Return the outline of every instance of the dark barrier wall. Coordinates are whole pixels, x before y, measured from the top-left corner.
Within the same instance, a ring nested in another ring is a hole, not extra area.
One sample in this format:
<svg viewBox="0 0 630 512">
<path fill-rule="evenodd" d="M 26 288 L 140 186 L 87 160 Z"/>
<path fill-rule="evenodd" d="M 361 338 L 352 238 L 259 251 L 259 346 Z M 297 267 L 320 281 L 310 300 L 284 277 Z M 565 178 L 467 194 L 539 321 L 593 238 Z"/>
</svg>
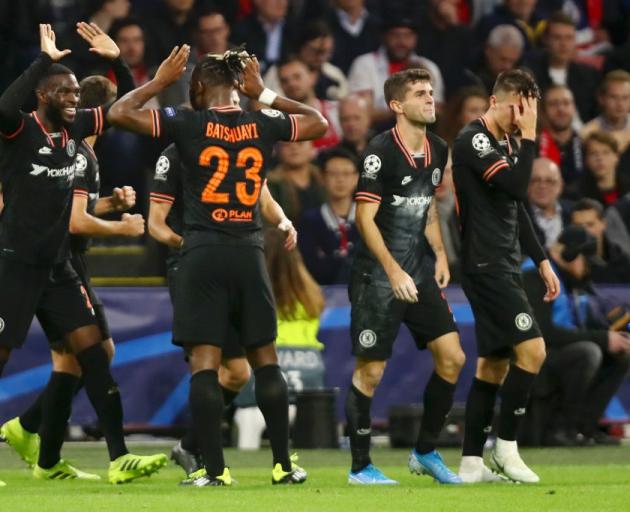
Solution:
<svg viewBox="0 0 630 512">
<path fill-rule="evenodd" d="M 186 412 L 189 379 L 180 349 L 170 343 L 172 313 L 167 291 L 162 288 L 101 288 L 98 292 L 106 308 L 113 336 L 118 346 L 114 362 L 114 375 L 121 389 L 127 425 L 168 425 L 181 422 Z M 39 326 L 35 320 L 23 349 L 15 351 L 0 383 L 0 421 L 4 421 L 20 413 L 44 386 L 49 376 L 50 367 L 47 343 Z M 389 405 L 418 403 L 432 367 L 429 355 L 417 351 L 407 330 L 402 327 L 392 356 L 373 404 L 374 420 L 386 420 Z M 339 419 L 343 420 L 343 402 L 353 367 L 350 351 L 349 324 L 349 305 L 345 287 L 326 287 L 327 307 L 321 320 L 320 339 L 325 345 L 326 381 L 328 386 L 341 388 L 336 408 Z M 455 314 L 467 359 L 456 393 L 456 401 L 463 403 L 474 372 L 476 355 L 475 350 L 473 317 L 460 287 L 449 287 L 447 297 Z M 630 410 L 630 381 L 626 383 L 608 409 L 607 415 L 610 419 L 621 420 L 626 418 L 626 410 Z M 76 400 L 72 420 L 76 425 L 95 422 L 95 415 L 83 391 Z M 608 287 L 603 292 L 630 304 L 630 288 Z"/>
</svg>

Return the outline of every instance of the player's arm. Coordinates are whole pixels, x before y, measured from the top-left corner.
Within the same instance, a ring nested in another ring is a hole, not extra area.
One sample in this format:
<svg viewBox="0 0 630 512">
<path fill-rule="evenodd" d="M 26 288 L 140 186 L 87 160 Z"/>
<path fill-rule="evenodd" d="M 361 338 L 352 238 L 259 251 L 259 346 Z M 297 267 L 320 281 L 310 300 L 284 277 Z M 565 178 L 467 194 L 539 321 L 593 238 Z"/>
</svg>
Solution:
<svg viewBox="0 0 630 512">
<path fill-rule="evenodd" d="M 372 202 L 363 201 L 357 200 L 356 224 L 364 242 L 370 251 L 383 267 L 390 281 L 394 295 L 398 299 L 407 302 L 418 302 L 418 292 L 415 284 L 412 278 L 400 267 L 387 248 L 380 231 L 375 221 L 375 217 L 381 204 Z"/>
<path fill-rule="evenodd" d="M 297 241 L 297 232 L 292 223 L 287 217 L 279 203 L 273 197 L 267 185 L 266 179 L 261 191 L 260 202 L 261 216 L 270 224 L 285 232 L 286 237 L 285 244 L 285 249 L 292 250 L 296 247 Z"/>
<path fill-rule="evenodd" d="M 112 105 L 107 114 L 107 120 L 113 125 L 137 133 L 156 137 L 155 126 L 155 111 L 141 109 L 150 99 L 158 94 L 167 87 L 178 80 L 185 70 L 190 50 L 189 45 L 175 46 L 171 53 L 161 64 L 152 80 L 126 94 Z"/>
<path fill-rule="evenodd" d="M 439 216 L 436 199 L 434 198 L 429 208 L 427 215 L 427 221 L 424 234 L 434 253 L 436 258 L 435 269 L 435 278 L 440 288 L 445 288 L 448 284 L 450 280 L 450 272 L 447 257 L 442 238 Z"/>
<path fill-rule="evenodd" d="M 144 220 L 142 216 L 138 214 L 131 215 L 124 213 L 120 221 L 109 221 L 101 219 L 93 215 L 88 212 L 88 196 L 87 192 L 79 189 L 75 189 L 72 207 L 69 230 L 71 234 L 96 237 L 105 237 L 119 235 L 133 237 L 141 236 L 144 232 Z"/>
<path fill-rule="evenodd" d="M 544 301 L 549 302 L 555 300 L 558 296 L 560 292 L 560 283 L 537 237 L 530 218 L 523 203 L 519 203 L 518 208 L 519 236 L 519 240 L 521 247 L 526 254 L 532 258 L 546 287 L 546 292 L 544 296 Z"/>
<path fill-rule="evenodd" d="M 94 209 L 94 215 L 100 217 L 110 213 L 127 211 L 135 206 L 136 202 L 136 193 L 132 186 L 123 186 L 122 188 L 116 187 L 112 190 L 112 196 L 102 197 L 97 200 Z"/>
<path fill-rule="evenodd" d="M 152 198 L 150 202 L 149 211 L 148 229 L 150 236 L 159 242 L 173 248 L 180 248 L 183 242 L 183 237 L 172 230 L 166 221 L 172 207 L 173 202 L 167 201 L 157 201 Z"/>
<path fill-rule="evenodd" d="M 41 53 L 23 74 L 17 78 L 3 93 L 0 97 L 0 132 L 7 138 L 14 138 L 20 133 L 24 125 L 20 109 L 29 98 L 33 91 L 52 63 L 60 60 L 71 52 L 68 50 L 58 51 L 55 42 L 55 34 L 50 25 L 39 24 Z"/>
<path fill-rule="evenodd" d="M 240 89 L 243 94 L 252 99 L 286 113 L 292 115 L 296 122 L 296 134 L 292 141 L 311 140 L 322 137 L 328 129 L 328 122 L 319 111 L 309 106 L 278 95 L 269 89 L 265 88 L 261 77 L 259 64 L 256 58 L 252 57 L 247 62 L 243 71 Z"/>
</svg>

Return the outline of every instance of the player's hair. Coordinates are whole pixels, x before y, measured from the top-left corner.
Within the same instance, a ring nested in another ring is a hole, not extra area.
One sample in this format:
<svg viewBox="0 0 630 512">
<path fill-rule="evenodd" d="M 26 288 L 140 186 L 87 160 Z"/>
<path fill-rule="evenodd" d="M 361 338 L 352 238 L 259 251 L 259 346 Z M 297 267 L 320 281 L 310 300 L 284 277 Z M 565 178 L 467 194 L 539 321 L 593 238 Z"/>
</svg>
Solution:
<svg viewBox="0 0 630 512">
<path fill-rule="evenodd" d="M 604 218 L 604 208 L 602 204 L 598 201 L 594 199 L 590 198 L 582 198 L 577 201 L 572 209 L 572 213 L 579 211 L 583 211 L 594 210 L 600 220 Z"/>
<path fill-rule="evenodd" d="M 233 86 L 235 82 L 240 82 L 242 70 L 250 56 L 244 49 L 244 45 L 228 50 L 222 54 L 205 54 L 194 67 L 192 75 L 192 82 L 199 81 L 208 86 Z"/>
<path fill-rule="evenodd" d="M 358 172 L 359 164 L 357 157 L 350 151 L 342 147 L 336 147 L 326 151 L 321 155 L 320 164 L 321 172 L 325 174 L 327 163 L 334 159 L 337 158 L 345 159 L 351 161 L 356 172 Z"/>
<path fill-rule="evenodd" d="M 265 255 L 267 267 L 271 280 L 279 317 L 285 319 L 294 319 L 297 312 L 297 306 L 301 303 L 309 317 L 319 317 L 323 310 L 325 303 L 321 289 L 306 268 L 299 250 L 287 251 L 284 247 L 285 233 L 275 228 L 268 228 L 264 230 L 265 246 Z"/>
<path fill-rule="evenodd" d="M 116 98 L 117 90 L 116 85 L 104 76 L 96 75 L 85 77 L 80 83 L 80 95 L 79 108 L 95 108 L 111 102 Z"/>
<path fill-rule="evenodd" d="M 301 30 L 295 41 L 295 48 L 300 49 L 304 47 L 308 43 L 313 40 L 331 36 L 333 35 L 330 27 L 324 20 L 315 20 L 305 25 Z"/>
<path fill-rule="evenodd" d="M 144 28 L 142 24 L 139 19 L 132 17 L 125 17 L 114 21 L 111 26 L 108 34 L 112 39 L 116 40 L 120 32 L 124 29 L 131 26 L 138 26 L 144 34 Z"/>
<path fill-rule="evenodd" d="M 570 26 L 574 28 L 576 27 L 576 23 L 570 15 L 563 11 L 560 10 L 555 12 L 548 18 L 546 27 L 545 28 L 545 32 L 547 35 L 552 24 Z"/>
<path fill-rule="evenodd" d="M 522 69 L 512 69 L 499 74 L 495 82 L 493 89 L 492 94 L 496 95 L 501 92 L 506 93 L 515 93 L 523 95 L 525 97 L 532 97 L 540 100 L 540 90 L 531 73 Z"/>
<path fill-rule="evenodd" d="M 385 81 L 384 88 L 384 94 L 387 105 L 393 100 L 402 101 L 407 91 L 408 87 L 418 82 L 432 82 L 431 74 L 425 68 L 412 68 L 397 72 L 392 75 Z"/>
<path fill-rule="evenodd" d="M 626 71 L 621 69 L 617 69 L 609 72 L 605 75 L 601 83 L 599 90 L 600 94 L 607 94 L 607 90 L 609 85 L 614 82 L 623 82 L 630 83 L 630 73 Z"/>
<path fill-rule="evenodd" d="M 584 139 L 583 144 L 585 154 L 588 153 L 590 144 L 594 142 L 602 144 L 608 146 L 615 154 L 619 154 L 619 147 L 616 139 L 610 134 L 604 131 L 599 130 L 591 133 Z"/>
<path fill-rule="evenodd" d="M 74 73 L 71 69 L 61 64 L 57 63 L 52 63 L 46 72 L 39 80 L 37 84 L 36 89 L 41 89 L 45 88 L 48 82 L 52 77 L 60 75 L 73 75 Z"/>
</svg>

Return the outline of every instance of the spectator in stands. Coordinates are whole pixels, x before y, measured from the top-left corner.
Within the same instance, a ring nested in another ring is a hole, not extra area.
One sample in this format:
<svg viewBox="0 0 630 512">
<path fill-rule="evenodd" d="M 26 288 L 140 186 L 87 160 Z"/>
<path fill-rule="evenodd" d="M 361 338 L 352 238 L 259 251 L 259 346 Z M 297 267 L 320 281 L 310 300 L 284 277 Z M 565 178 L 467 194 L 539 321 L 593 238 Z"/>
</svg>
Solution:
<svg viewBox="0 0 630 512">
<path fill-rule="evenodd" d="M 444 100 L 444 84 L 441 73 L 437 65 L 428 59 L 415 53 L 415 49 L 417 45 L 417 29 L 411 20 L 406 18 L 390 18 L 384 26 L 383 43 L 377 51 L 361 55 L 353 62 L 348 76 L 350 91 L 359 94 L 365 95 L 372 104 L 372 123 L 381 123 L 393 121 L 393 111 L 386 105 L 383 87 L 385 81 L 392 73 L 412 67 L 421 67 L 427 69 L 432 76 L 434 96 L 436 104 L 442 104 Z"/>
<path fill-rule="evenodd" d="M 325 200 L 325 191 L 322 185 L 319 169 L 312 162 L 316 154 L 310 140 L 292 143 L 279 143 L 277 147 L 279 163 L 269 174 L 268 185 L 273 197 L 282 207 L 286 214 L 293 222 L 297 222 L 303 211 L 320 206 Z"/>
<path fill-rule="evenodd" d="M 230 28 L 221 12 L 217 10 L 210 10 L 201 13 L 197 21 L 197 27 L 195 37 L 196 44 L 191 51 L 191 64 L 197 61 L 200 56 L 207 54 L 222 54 L 232 46 L 229 41 L 230 37 Z"/>
<path fill-rule="evenodd" d="M 154 65 L 159 65 L 170 53 L 174 46 L 185 44 L 192 45 L 196 26 L 195 0 L 160 0 L 155 6 L 153 1 L 145 13 L 147 33 L 147 47 L 150 51 L 150 62 Z"/>
<path fill-rule="evenodd" d="M 126 18 L 129 14 L 131 5 L 129 0 L 102 0 L 104 1 L 91 2 L 94 6 L 94 10 L 89 16 L 88 21 L 91 23 L 96 23 L 105 33 L 109 32 L 114 22 L 121 19 Z"/>
<path fill-rule="evenodd" d="M 545 25 L 543 14 L 543 9 L 539 9 L 537 5 L 538 0 L 504 0 L 504 2 L 496 6 L 493 12 L 480 20 L 477 26 L 477 37 L 480 42 L 485 41 L 492 30 L 499 25 L 509 24 L 517 28 L 523 36 L 525 43 L 527 49 L 535 47 L 543 32 Z"/>
<path fill-rule="evenodd" d="M 532 393 L 539 396 L 548 396 L 559 392 L 558 421 L 551 421 L 546 429 L 547 435 L 545 441 L 549 444 L 570 446 L 585 443 L 579 434 L 599 444 L 610 444 L 611 438 L 603 434 L 597 427 L 606 407 L 621 385 L 630 367 L 630 338 L 624 333 L 612 331 L 607 323 L 594 321 L 595 315 L 589 314 L 589 309 L 598 304 L 600 297 L 594 292 L 590 280 L 590 259 L 594 255 L 596 240 L 583 229 L 577 226 L 569 226 L 549 251 L 561 283 L 561 295 L 552 302 L 543 302 L 544 292 L 536 269 L 530 265 L 523 273 L 524 288 L 528 296 L 546 343 L 547 356 Z"/>
<path fill-rule="evenodd" d="M 329 62 L 334 49 L 334 41 L 330 27 L 323 21 L 317 20 L 304 26 L 297 38 L 295 46 L 297 55 L 310 69 L 315 76 L 315 94 L 317 98 L 334 101 L 339 100 L 348 94 L 348 85 L 346 77 L 340 69 Z M 281 91 L 277 70 L 277 65 L 272 65 L 264 76 L 264 82 L 267 87 L 277 92 Z"/>
<path fill-rule="evenodd" d="M 380 24 L 377 18 L 365 9 L 365 0 L 334 0 L 334 8 L 328 16 L 328 21 L 331 27 L 335 43 L 335 49 L 331 62 L 347 74 L 353 61 L 359 56 L 371 52 L 376 51 L 379 45 Z"/>
<path fill-rule="evenodd" d="M 291 402 L 297 392 L 304 390 L 322 389 L 324 385 L 325 371 L 324 362 L 321 353 L 324 347 L 317 339 L 321 314 L 324 310 L 325 300 L 321 289 L 306 268 L 298 250 L 287 251 L 284 246 L 287 235 L 275 228 L 265 229 L 265 258 L 276 302 L 278 331 L 276 341 L 279 364 L 287 379 Z M 254 391 L 255 379 L 251 378 L 249 383 L 241 392 L 235 401 L 238 408 L 234 416 L 239 432 L 238 445 L 239 449 L 256 449 L 260 447 L 261 435 L 265 427 L 265 421 L 257 406 Z M 291 422 L 295 415 L 295 406 L 290 407 Z"/>
<path fill-rule="evenodd" d="M 115 22 L 111 27 L 109 35 L 115 42 L 120 49 L 120 56 L 130 69 L 136 86 L 140 86 L 149 81 L 153 73 L 145 61 L 145 42 L 144 31 L 139 21 L 133 18 L 124 18 Z M 110 71 L 106 76 L 115 83 L 113 73 Z"/>
<path fill-rule="evenodd" d="M 574 61 L 577 43 L 576 38 L 576 28 L 572 18 L 560 10 L 551 16 L 548 21 L 543 38 L 546 49 L 532 52 L 526 60 L 526 65 L 532 70 L 541 89 L 545 91 L 551 84 L 565 85 L 572 91 L 579 115 L 581 121 L 587 121 L 593 118 L 597 114 L 596 94 L 600 78 L 598 72 L 591 67 Z"/>
<path fill-rule="evenodd" d="M 619 153 L 624 153 L 630 144 L 630 73 L 620 70 L 608 72 L 601 85 L 598 100 L 602 114 L 585 125 L 581 133 L 583 140 L 591 133 L 595 131 L 604 131 L 609 133 L 616 139 Z"/>
<path fill-rule="evenodd" d="M 573 203 L 565 199 L 561 199 L 563 187 L 563 182 L 560 170 L 557 164 L 548 158 L 538 158 L 533 162 L 532 173 L 528 189 L 528 202 L 529 212 L 536 232 L 543 246 L 548 249 L 557 242 L 558 237 L 565 227 L 572 221 L 570 216 Z"/>
<path fill-rule="evenodd" d="M 630 191 L 630 172 L 621 170 L 618 166 L 619 161 L 618 144 L 611 134 L 601 131 L 594 131 L 589 134 L 584 141 L 585 166 L 586 171 L 578 182 L 572 187 L 571 196 L 576 199 L 586 197 L 595 199 L 607 207 L 616 203 L 619 198 Z"/>
<path fill-rule="evenodd" d="M 497 77 L 501 73 L 515 68 L 521 60 L 525 46 L 523 35 L 512 25 L 503 24 L 495 27 L 491 30 L 485 43 L 483 54 L 483 58 L 477 69 L 472 72 L 472 76 L 474 83 L 484 87 L 488 95 L 492 95 L 492 90 Z"/>
<path fill-rule="evenodd" d="M 624 229 L 623 224 L 613 227 L 609 225 L 604 215 L 604 210 L 601 204 L 594 200 L 589 198 L 579 200 L 574 206 L 571 216 L 572 223 L 583 227 L 590 234 L 595 237 L 597 243 L 596 254 L 599 264 L 592 264 L 590 270 L 592 280 L 596 283 L 630 283 L 630 243 L 628 243 L 628 234 Z"/>
<path fill-rule="evenodd" d="M 370 128 L 370 107 L 366 99 L 357 95 L 348 95 L 339 102 L 339 121 L 342 133 L 342 139 L 336 147 L 345 149 L 358 158 L 366 147 L 371 135 Z"/>
<path fill-rule="evenodd" d="M 355 246 L 359 238 L 355 222 L 355 212 L 356 206 L 353 200 L 353 196 L 358 180 L 358 161 L 352 153 L 339 148 L 327 151 L 322 166 L 322 178 L 327 201 L 319 207 L 304 211 L 298 226 L 298 242 L 306 267 L 320 285 L 338 284 L 347 284 L 349 280 L 350 267 Z"/>
<path fill-rule="evenodd" d="M 325 135 L 312 143 L 317 150 L 329 148 L 337 144 L 341 139 L 341 128 L 339 123 L 338 102 L 320 99 L 315 95 L 315 84 L 316 76 L 303 61 L 296 57 L 290 57 L 278 64 L 278 74 L 280 85 L 285 96 L 293 100 L 307 104 L 318 110 L 328 120 L 328 129 Z"/>
<path fill-rule="evenodd" d="M 450 144 L 454 141 L 460 130 L 469 123 L 480 117 L 488 110 L 489 104 L 488 95 L 482 86 L 468 86 L 460 89 L 448 103 L 443 117 L 439 121 L 439 131 L 441 136 Z"/>
<path fill-rule="evenodd" d="M 467 85 L 468 82 L 462 72 L 474 58 L 475 42 L 471 29 L 460 22 L 458 9 L 461 0 L 428 0 L 428 12 L 424 11 L 419 20 L 418 31 L 418 46 L 417 51 L 437 64 L 443 76 L 446 89 L 445 94 L 448 99 L 461 87 Z"/>
<path fill-rule="evenodd" d="M 545 91 L 541 105 L 542 119 L 542 128 L 538 140 L 538 156 L 550 159 L 560 167 L 564 183 L 569 186 L 575 183 L 584 173 L 584 158 L 581 139 L 575 128 L 576 120 L 576 108 L 572 92 L 566 85 L 551 85 Z"/>
<path fill-rule="evenodd" d="M 290 45 L 295 38 L 297 26 L 288 19 L 288 0 L 252 0 L 255 7 L 254 12 L 236 23 L 233 29 L 233 41 L 237 44 L 245 43 L 248 53 L 257 55 L 263 75 L 270 66 L 286 57 L 290 51 Z"/>
</svg>

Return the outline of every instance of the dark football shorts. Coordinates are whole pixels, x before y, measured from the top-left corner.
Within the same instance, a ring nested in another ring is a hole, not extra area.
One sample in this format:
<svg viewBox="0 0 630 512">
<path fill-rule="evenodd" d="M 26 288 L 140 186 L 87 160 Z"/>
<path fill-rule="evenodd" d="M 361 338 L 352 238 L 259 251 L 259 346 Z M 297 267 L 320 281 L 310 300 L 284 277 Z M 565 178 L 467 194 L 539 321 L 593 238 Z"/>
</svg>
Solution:
<svg viewBox="0 0 630 512">
<path fill-rule="evenodd" d="M 433 277 L 427 277 L 422 284 L 418 286 L 419 296 L 419 303 L 407 303 L 395 298 L 389 283 L 372 283 L 369 274 L 357 274 L 352 277 L 349 288 L 349 293 L 351 304 L 351 326 L 352 352 L 354 356 L 370 360 L 386 360 L 391 357 L 394 341 L 398 333 L 401 323 L 406 323 L 419 350 L 426 349 L 427 343 L 451 332 L 457 332 L 457 328 L 451 311 L 443 293 L 439 288 Z"/>
<path fill-rule="evenodd" d="M 50 266 L 36 266 L 24 264 L 18 261 L 6 258 L 0 258 L 0 331 L 0 346 L 11 349 L 20 347 L 24 344 L 32 319 L 36 316 L 49 340 L 60 340 L 67 334 L 81 327 L 98 323 L 90 299 L 77 274 L 72 267 L 69 260 Z"/>
<path fill-rule="evenodd" d="M 224 357 L 243 357 L 244 349 L 260 347 L 276 340 L 277 326 L 274 297 L 265 263 L 263 249 L 251 246 L 206 245 L 193 248 L 182 254 L 175 281 L 173 342 L 178 345 L 212 345 L 224 349 Z"/>
<path fill-rule="evenodd" d="M 479 357 L 510 357 L 514 346 L 524 341 L 542 336 L 540 329 L 536 321 L 523 286 L 520 274 L 512 273 L 481 273 L 477 274 L 464 274 L 462 280 L 462 286 L 470 304 L 475 318 L 475 330 Z"/>
</svg>

